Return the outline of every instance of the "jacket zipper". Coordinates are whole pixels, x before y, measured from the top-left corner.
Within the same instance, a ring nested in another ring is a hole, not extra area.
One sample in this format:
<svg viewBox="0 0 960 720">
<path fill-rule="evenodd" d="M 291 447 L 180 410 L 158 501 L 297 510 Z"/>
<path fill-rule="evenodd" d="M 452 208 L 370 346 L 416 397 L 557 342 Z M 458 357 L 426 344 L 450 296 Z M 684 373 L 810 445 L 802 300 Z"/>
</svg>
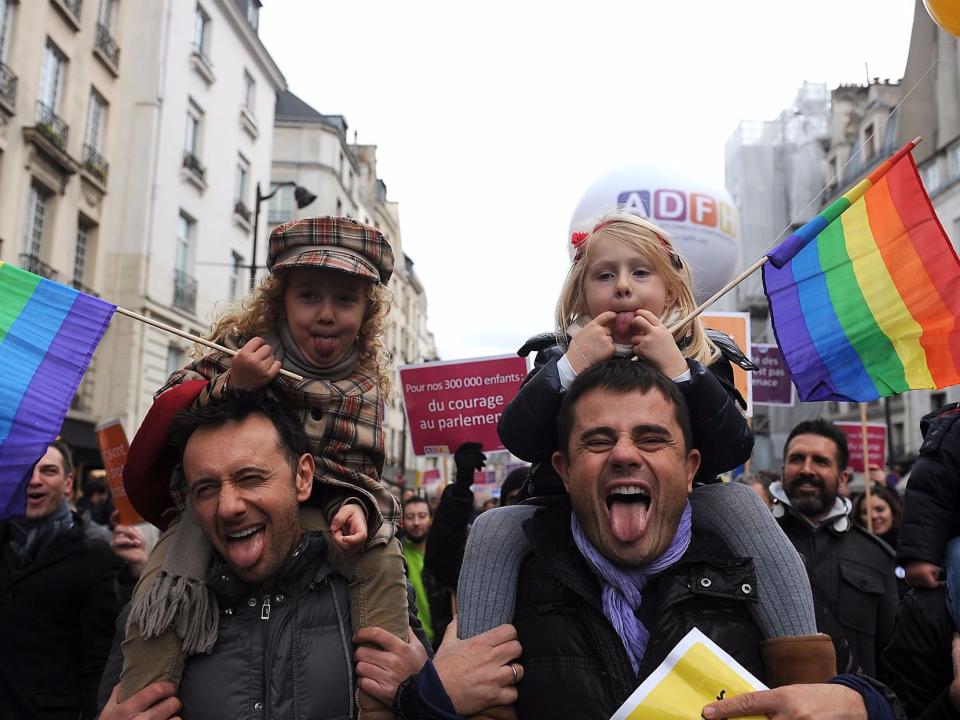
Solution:
<svg viewBox="0 0 960 720">
<path fill-rule="evenodd" d="M 269 592 L 264 597 L 260 616 L 261 620 L 269 620 L 271 611 L 270 598 Z"/>
</svg>

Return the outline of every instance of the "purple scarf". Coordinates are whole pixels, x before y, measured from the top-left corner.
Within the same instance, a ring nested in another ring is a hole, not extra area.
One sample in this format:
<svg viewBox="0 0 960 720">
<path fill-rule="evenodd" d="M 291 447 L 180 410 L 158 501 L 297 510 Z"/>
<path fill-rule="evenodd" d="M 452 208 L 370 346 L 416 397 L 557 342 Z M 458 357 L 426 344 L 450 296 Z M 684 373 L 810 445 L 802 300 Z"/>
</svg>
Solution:
<svg viewBox="0 0 960 720">
<path fill-rule="evenodd" d="M 688 549 L 691 539 L 691 505 L 687 502 L 680 519 L 674 538 L 662 555 L 649 565 L 633 568 L 623 568 L 607 560 L 590 542 L 579 523 L 575 513 L 571 512 L 571 528 L 576 545 L 603 584 L 602 601 L 604 613 L 623 642 L 631 661 L 635 675 L 638 671 L 649 640 L 649 632 L 636 616 L 635 612 L 640 607 L 643 590 L 649 579 L 677 562 Z"/>
</svg>

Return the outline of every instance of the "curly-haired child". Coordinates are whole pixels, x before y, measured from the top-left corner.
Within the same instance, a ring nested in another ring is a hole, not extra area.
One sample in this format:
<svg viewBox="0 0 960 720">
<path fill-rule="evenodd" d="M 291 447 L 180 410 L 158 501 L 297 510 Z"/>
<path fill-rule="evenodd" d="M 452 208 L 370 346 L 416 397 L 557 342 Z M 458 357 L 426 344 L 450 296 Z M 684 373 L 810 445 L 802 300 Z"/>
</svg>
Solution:
<svg viewBox="0 0 960 720">
<path fill-rule="evenodd" d="M 234 390 L 253 390 L 273 383 L 273 389 L 301 418 L 316 465 L 314 490 L 300 511 L 304 530 L 323 531 L 328 540 L 328 556 L 332 566 L 349 581 L 352 628 L 379 626 L 407 641 L 407 599 L 402 555 L 395 535 L 399 511 L 395 498 L 379 482 L 384 460 L 383 399 L 391 388 L 382 338 L 391 301 L 386 285 L 393 271 L 394 254 L 380 231 L 344 217 L 321 217 L 288 222 L 272 230 L 267 263 L 270 272 L 248 302 L 221 315 L 209 337 L 237 354 L 212 352 L 172 375 L 160 392 L 186 381 L 204 379 L 208 383 L 195 402 L 204 404 Z M 202 583 L 211 550 L 187 511 L 163 536 L 135 592 L 125 643 L 120 695 L 122 701 L 153 681 L 179 682 L 186 656 L 210 650 L 216 639 L 217 607 Z M 255 560 L 261 530 L 235 540 L 237 556 Z M 359 698 L 366 717 L 392 717 L 388 709 Z M 304 377 L 301 383 L 277 376 L 282 368 Z"/>
</svg>

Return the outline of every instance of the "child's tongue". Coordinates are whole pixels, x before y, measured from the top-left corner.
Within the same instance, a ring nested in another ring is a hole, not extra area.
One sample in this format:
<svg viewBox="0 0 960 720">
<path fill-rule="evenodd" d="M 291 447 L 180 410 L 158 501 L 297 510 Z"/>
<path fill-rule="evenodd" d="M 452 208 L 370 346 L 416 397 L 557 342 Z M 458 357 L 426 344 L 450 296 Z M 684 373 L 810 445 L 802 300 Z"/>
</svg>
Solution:
<svg viewBox="0 0 960 720">
<path fill-rule="evenodd" d="M 631 322 L 635 316 L 635 312 L 621 312 L 616 315 L 614 331 L 614 340 L 619 344 L 630 344 L 630 340 L 634 333 L 631 328 Z"/>
<path fill-rule="evenodd" d="M 323 358 L 328 358 L 335 352 L 337 339 L 334 337 L 313 336 L 314 350 L 317 356 Z"/>
<path fill-rule="evenodd" d="M 625 543 L 636 542 L 642 537 L 646 529 L 648 517 L 648 505 L 642 502 L 613 501 L 609 510 L 611 530 L 615 538 L 620 542 Z"/>
</svg>

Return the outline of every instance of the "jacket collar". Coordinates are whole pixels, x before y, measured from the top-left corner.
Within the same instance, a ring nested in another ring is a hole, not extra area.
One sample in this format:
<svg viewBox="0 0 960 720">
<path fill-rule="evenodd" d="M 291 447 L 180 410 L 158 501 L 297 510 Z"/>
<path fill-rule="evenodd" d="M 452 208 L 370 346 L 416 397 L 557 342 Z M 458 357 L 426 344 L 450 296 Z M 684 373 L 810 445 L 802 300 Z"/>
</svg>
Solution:
<svg viewBox="0 0 960 720">
<path fill-rule="evenodd" d="M 808 529 L 815 530 L 820 527 L 826 527 L 837 533 L 843 533 L 849 531 L 852 526 L 850 515 L 852 508 L 852 502 L 839 494 L 836 498 L 833 506 L 817 524 L 794 508 L 780 481 L 771 483 L 769 490 L 774 500 L 772 511 L 775 518 L 779 519 L 788 515 L 805 525 Z"/>
<path fill-rule="evenodd" d="M 270 592 L 281 592 L 291 597 L 298 595 L 305 591 L 311 583 L 319 582 L 333 571 L 326 559 L 326 541 L 323 535 L 318 532 L 304 534 L 288 560 L 275 579 Z M 249 596 L 261 594 L 262 589 L 250 585 L 239 579 L 225 561 L 216 556 L 208 574 L 208 584 L 213 590 L 222 606 L 228 607 L 234 605 L 241 599 Z"/>
</svg>

